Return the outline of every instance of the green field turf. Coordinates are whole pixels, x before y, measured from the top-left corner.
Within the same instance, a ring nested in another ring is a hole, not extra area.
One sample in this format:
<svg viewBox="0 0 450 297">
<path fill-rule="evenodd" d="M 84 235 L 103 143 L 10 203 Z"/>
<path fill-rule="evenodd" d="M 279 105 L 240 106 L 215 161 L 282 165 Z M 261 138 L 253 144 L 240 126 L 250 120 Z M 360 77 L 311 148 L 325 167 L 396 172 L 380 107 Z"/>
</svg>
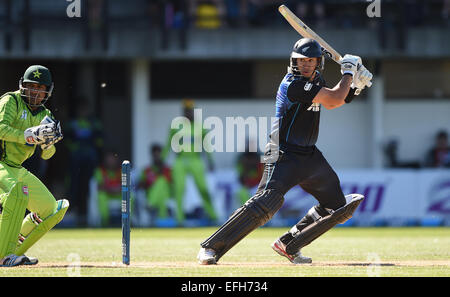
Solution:
<svg viewBox="0 0 450 297">
<path fill-rule="evenodd" d="M 253 276 L 257 277 L 342 276 L 450 276 L 450 228 L 335 228 L 303 249 L 303 254 L 313 258 L 313 264 L 295 265 L 273 252 L 270 246 L 273 240 L 286 231 L 286 228 L 261 228 L 252 233 L 231 250 L 220 260 L 219 265 L 205 266 L 197 265 L 196 258 L 200 242 L 217 229 L 214 228 L 195 228 L 191 229 L 132 229 L 131 238 L 131 265 L 127 267 L 121 264 L 121 229 L 58 229 L 50 231 L 44 238 L 28 251 L 27 255 L 39 258 L 40 264 L 30 267 L 0 268 L 0 276 L 134 276 L 229 277 Z"/>
</svg>

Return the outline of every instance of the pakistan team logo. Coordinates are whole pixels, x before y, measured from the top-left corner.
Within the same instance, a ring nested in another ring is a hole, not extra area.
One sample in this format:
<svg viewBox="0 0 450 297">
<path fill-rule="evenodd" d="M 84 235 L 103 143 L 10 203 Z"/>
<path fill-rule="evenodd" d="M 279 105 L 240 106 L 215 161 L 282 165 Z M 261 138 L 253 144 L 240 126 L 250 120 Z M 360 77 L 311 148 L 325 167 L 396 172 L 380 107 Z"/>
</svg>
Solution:
<svg viewBox="0 0 450 297">
<path fill-rule="evenodd" d="M 42 73 L 39 72 L 39 70 L 35 70 L 37 71 L 33 72 L 34 78 L 40 78 L 40 77 Z"/>
</svg>

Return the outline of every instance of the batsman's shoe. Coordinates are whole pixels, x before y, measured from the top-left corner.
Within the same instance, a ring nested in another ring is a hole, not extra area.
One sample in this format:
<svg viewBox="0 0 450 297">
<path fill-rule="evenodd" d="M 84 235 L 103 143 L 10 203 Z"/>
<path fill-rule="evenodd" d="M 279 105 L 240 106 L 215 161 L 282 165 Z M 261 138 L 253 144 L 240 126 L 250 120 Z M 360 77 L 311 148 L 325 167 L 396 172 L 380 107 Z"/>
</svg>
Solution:
<svg viewBox="0 0 450 297">
<path fill-rule="evenodd" d="M 298 264 L 303 264 L 312 263 L 312 259 L 308 257 L 302 256 L 300 251 L 299 251 L 295 254 L 291 255 L 286 252 L 286 245 L 282 243 L 278 238 L 272 245 L 272 249 L 280 255 L 287 258 L 291 263 Z"/>
<path fill-rule="evenodd" d="M 13 254 L 11 254 L 7 256 L 0 260 L 0 267 L 12 267 L 22 265 L 29 260 L 26 256 L 17 256 Z"/>
<path fill-rule="evenodd" d="M 216 260 L 215 255 L 216 257 L 216 253 L 213 249 L 201 248 L 197 256 L 197 257 L 199 264 L 205 265 L 209 265 L 216 264 Z"/>
<path fill-rule="evenodd" d="M 24 255 L 24 256 L 26 259 L 23 263 L 22 265 L 35 265 L 39 263 L 37 262 L 39 262 L 37 258 L 29 257 L 28 257 Z"/>
</svg>

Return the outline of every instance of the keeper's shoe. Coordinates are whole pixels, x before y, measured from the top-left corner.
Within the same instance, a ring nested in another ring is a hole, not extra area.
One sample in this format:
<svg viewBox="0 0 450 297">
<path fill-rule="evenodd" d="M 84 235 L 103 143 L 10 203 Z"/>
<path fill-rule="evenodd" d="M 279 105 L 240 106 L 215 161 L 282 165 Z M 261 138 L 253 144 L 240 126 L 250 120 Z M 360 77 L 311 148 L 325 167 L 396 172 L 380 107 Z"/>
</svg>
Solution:
<svg viewBox="0 0 450 297">
<path fill-rule="evenodd" d="M 198 262 L 199 264 L 204 265 L 208 265 L 217 264 L 216 261 L 215 256 L 216 254 L 214 250 L 213 249 L 201 248 L 197 256 Z"/>
<path fill-rule="evenodd" d="M 11 254 L 4 257 L 4 258 L 0 260 L 0 267 L 12 267 L 22 265 L 27 261 L 27 257 L 23 256 L 17 256 L 13 254 Z"/>
<path fill-rule="evenodd" d="M 302 256 L 300 251 L 299 251 L 295 254 L 291 255 L 286 252 L 286 245 L 282 243 L 278 238 L 276 241 L 272 243 L 271 248 L 280 255 L 287 258 L 291 263 L 298 264 L 303 264 L 312 263 L 312 259 L 308 257 Z"/>
</svg>

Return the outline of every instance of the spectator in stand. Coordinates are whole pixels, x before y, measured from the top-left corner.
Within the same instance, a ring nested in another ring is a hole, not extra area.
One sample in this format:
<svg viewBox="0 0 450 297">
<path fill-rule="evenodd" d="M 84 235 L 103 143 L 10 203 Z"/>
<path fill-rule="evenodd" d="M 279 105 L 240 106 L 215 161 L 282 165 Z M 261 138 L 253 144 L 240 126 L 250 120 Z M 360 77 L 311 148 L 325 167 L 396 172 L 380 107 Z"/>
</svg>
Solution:
<svg viewBox="0 0 450 297">
<path fill-rule="evenodd" d="M 233 28 L 239 27 L 241 25 L 243 16 L 242 13 L 243 8 L 242 5 L 244 1 L 238 0 L 225 0 L 224 2 L 226 10 L 226 17 L 227 25 Z"/>
<path fill-rule="evenodd" d="M 162 37 L 162 49 L 168 49 L 169 45 L 170 36 L 175 30 L 178 37 L 179 48 L 184 50 L 187 46 L 186 31 L 188 24 L 187 8 L 188 4 L 182 0 L 171 0 L 152 4 L 150 7 L 152 16 L 161 18 L 159 22 L 162 30 L 161 39 Z"/>
<path fill-rule="evenodd" d="M 437 133 L 435 140 L 435 146 L 429 150 L 427 156 L 426 165 L 429 167 L 444 168 L 450 168 L 450 148 L 448 144 L 448 135 L 446 131 L 442 130 Z"/>
<path fill-rule="evenodd" d="M 110 225 L 110 217 L 109 202 L 112 200 L 121 201 L 121 169 L 120 162 L 116 155 L 111 151 L 107 151 L 109 152 L 105 153 L 103 162 L 95 171 L 94 175 L 97 182 L 98 192 L 98 207 L 101 219 L 101 223 L 102 227 L 106 227 Z"/>
<path fill-rule="evenodd" d="M 260 26 L 264 24 L 264 20 L 262 19 L 260 15 L 260 11 L 262 10 L 262 5 L 261 1 L 255 0 L 242 0 L 241 3 L 241 8 L 242 12 L 241 12 L 244 18 L 244 23 L 249 25 L 252 26 Z"/>
<path fill-rule="evenodd" d="M 139 188 L 144 190 L 147 198 L 148 205 L 152 213 L 155 210 L 158 218 L 164 219 L 169 216 L 168 205 L 167 203 L 172 194 L 171 191 L 171 169 L 165 165 L 162 156 L 162 147 L 155 143 L 151 148 L 152 164 L 145 168 L 140 175 L 138 187 Z"/>
<path fill-rule="evenodd" d="M 222 19 L 224 16 L 224 9 L 223 2 L 218 0 L 192 0 L 191 3 L 191 9 L 190 7 L 191 14 L 195 19 L 195 27 L 203 29 L 216 29 L 222 26 Z"/>
<path fill-rule="evenodd" d="M 297 15 L 309 25 L 314 27 L 315 29 L 319 28 L 323 28 L 325 25 L 325 5 L 322 0 L 316 1 L 300 1 L 296 4 L 295 9 Z M 292 2 L 297 2 L 296 0 Z"/>
<path fill-rule="evenodd" d="M 444 25 L 450 25 L 450 0 L 444 0 L 443 3 L 442 9 L 441 13 L 443 21 L 444 21 Z"/>
<path fill-rule="evenodd" d="M 103 7 L 104 5 L 103 0 L 89 0 L 88 5 L 88 14 L 89 24 L 91 28 L 91 29 L 96 30 L 100 28 L 103 24 L 103 16 L 104 18 L 103 11 Z"/>
</svg>

